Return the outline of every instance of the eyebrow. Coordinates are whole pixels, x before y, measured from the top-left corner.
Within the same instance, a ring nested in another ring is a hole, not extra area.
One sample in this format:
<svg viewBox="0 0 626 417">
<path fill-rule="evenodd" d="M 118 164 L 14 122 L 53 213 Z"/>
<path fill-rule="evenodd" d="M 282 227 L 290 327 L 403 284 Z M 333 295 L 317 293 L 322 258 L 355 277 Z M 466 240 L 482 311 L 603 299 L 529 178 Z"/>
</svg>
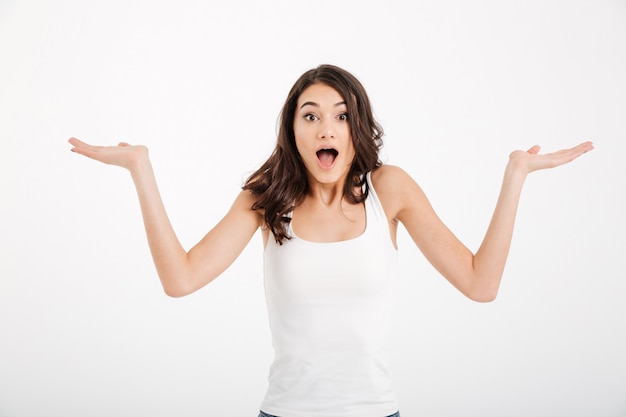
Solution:
<svg viewBox="0 0 626 417">
<path fill-rule="evenodd" d="M 314 106 L 315 107 L 319 107 L 319 104 L 311 101 L 308 101 L 304 103 L 300 106 L 301 109 L 308 105 Z M 336 107 L 343 105 L 347 105 L 345 101 L 340 101 L 342 102 L 338 102 L 333 106 Z"/>
</svg>

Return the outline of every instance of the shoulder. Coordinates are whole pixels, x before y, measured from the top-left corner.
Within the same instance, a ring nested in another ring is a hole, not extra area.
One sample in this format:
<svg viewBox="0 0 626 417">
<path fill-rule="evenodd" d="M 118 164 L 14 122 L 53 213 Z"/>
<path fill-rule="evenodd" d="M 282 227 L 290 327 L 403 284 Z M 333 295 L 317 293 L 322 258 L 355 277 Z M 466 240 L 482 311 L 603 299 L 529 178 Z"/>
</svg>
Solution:
<svg viewBox="0 0 626 417">
<path fill-rule="evenodd" d="M 411 177 L 401 168 L 397 166 L 385 164 L 378 167 L 372 171 L 371 176 L 372 182 L 374 187 L 379 186 L 392 186 L 395 182 L 399 181 L 403 181 Z"/>
<path fill-rule="evenodd" d="M 393 194 L 403 193 L 417 186 L 417 184 L 409 174 L 400 167 L 392 165 L 383 165 L 372 171 L 371 176 L 372 184 L 378 194 L 389 192 Z"/>
<path fill-rule="evenodd" d="M 421 189 L 417 183 L 408 173 L 398 166 L 390 165 L 383 165 L 372 171 L 371 176 L 372 185 L 384 208 L 389 217 L 396 219 L 401 212 L 409 207 L 418 204 L 426 199 Z"/>
<path fill-rule="evenodd" d="M 262 222 L 264 211 L 262 210 L 257 210 L 253 208 L 257 200 L 257 196 L 248 190 L 241 190 L 232 205 L 230 212 L 238 215 L 239 216 L 245 216 L 251 221 L 257 222 L 259 226 L 263 223 Z"/>
</svg>

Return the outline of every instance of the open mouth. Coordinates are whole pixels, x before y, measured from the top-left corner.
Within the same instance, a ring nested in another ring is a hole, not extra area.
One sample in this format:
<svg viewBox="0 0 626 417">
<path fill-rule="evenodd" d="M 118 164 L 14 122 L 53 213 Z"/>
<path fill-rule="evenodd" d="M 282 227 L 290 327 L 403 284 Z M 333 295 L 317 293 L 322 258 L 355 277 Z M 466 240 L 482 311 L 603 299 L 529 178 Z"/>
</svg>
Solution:
<svg viewBox="0 0 626 417">
<path fill-rule="evenodd" d="M 326 149 L 321 149 L 316 152 L 316 154 L 320 163 L 323 167 L 328 168 L 332 166 L 338 154 L 337 150 L 330 148 Z"/>
</svg>

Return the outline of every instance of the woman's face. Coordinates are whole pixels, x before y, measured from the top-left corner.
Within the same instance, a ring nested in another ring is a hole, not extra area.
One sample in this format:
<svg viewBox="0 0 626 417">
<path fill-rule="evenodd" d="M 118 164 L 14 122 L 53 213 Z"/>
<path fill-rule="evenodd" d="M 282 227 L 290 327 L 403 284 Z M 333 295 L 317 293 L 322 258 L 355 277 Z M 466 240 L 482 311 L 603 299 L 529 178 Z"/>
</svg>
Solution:
<svg viewBox="0 0 626 417">
<path fill-rule="evenodd" d="M 335 89 L 325 84 L 318 83 L 310 86 L 303 91 L 298 100 L 294 121 L 294 130 L 296 146 L 307 170 L 310 181 L 315 181 L 322 184 L 331 184 L 343 182 L 347 176 L 355 154 L 345 100 Z"/>
</svg>

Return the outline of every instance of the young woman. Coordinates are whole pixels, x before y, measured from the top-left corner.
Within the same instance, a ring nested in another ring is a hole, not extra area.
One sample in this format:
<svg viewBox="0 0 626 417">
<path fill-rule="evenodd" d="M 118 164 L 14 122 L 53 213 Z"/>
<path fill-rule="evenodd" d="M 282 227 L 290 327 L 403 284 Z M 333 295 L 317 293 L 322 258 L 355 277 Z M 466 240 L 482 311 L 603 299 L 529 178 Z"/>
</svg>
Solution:
<svg viewBox="0 0 626 417">
<path fill-rule="evenodd" d="M 396 230 L 400 221 L 431 264 L 454 286 L 472 300 L 483 302 L 495 299 L 509 249 L 520 194 L 526 176 L 532 171 L 566 164 L 594 147 L 588 142 L 555 153 L 539 155 L 539 146 L 510 154 L 496 208 L 482 244 L 475 254 L 468 250 L 438 218 L 418 184 L 400 168 L 381 164 L 378 157 L 383 131 L 373 118 L 368 96 L 359 81 L 344 69 L 324 64 L 303 74 L 292 88 L 283 107 L 276 148 L 268 160 L 247 181 L 227 214 L 203 239 L 188 252 L 181 246 L 170 223 L 160 197 L 146 147 L 123 143 L 109 147 L 92 146 L 71 137 L 72 151 L 96 160 L 128 169 L 136 186 L 150 249 L 164 290 L 169 296 L 180 297 L 198 290 L 220 275 L 237 257 L 259 228 L 264 238 L 264 274 L 268 312 L 276 356 L 270 370 L 269 387 L 259 416 L 304 417 L 373 417 L 400 416 L 391 384 L 388 360 L 391 296 L 396 254 Z"/>
</svg>

